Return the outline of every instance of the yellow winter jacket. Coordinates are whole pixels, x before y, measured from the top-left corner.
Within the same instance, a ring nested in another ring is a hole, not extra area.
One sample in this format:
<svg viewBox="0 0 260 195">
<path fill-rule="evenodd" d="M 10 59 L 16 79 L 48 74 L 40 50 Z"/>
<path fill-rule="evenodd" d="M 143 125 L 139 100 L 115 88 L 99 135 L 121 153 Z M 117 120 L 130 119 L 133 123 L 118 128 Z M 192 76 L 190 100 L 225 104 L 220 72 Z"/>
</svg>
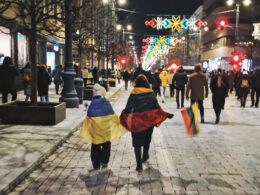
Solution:
<svg viewBox="0 0 260 195">
<path fill-rule="evenodd" d="M 161 86 L 167 86 L 169 83 L 169 79 L 168 72 L 164 70 L 159 74 L 161 75 L 159 75 L 161 82 Z"/>
</svg>

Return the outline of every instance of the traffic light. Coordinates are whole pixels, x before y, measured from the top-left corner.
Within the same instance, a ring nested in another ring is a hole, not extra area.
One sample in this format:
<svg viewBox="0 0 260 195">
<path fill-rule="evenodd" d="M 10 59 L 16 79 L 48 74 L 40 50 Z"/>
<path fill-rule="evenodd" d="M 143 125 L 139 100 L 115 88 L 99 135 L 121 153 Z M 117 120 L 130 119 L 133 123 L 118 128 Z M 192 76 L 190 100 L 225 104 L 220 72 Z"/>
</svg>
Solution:
<svg viewBox="0 0 260 195">
<path fill-rule="evenodd" d="M 226 28 L 228 24 L 228 22 L 227 18 L 220 18 L 217 23 L 217 27 L 218 26 L 220 30 L 224 30 L 225 26 Z"/>
<path fill-rule="evenodd" d="M 231 64 L 234 70 L 236 70 L 242 65 L 243 57 L 241 53 L 239 52 L 232 52 L 231 57 Z"/>
<path fill-rule="evenodd" d="M 118 56 L 118 61 L 121 66 L 122 67 L 126 66 L 126 65 L 128 61 L 128 60 L 127 56 Z"/>
</svg>

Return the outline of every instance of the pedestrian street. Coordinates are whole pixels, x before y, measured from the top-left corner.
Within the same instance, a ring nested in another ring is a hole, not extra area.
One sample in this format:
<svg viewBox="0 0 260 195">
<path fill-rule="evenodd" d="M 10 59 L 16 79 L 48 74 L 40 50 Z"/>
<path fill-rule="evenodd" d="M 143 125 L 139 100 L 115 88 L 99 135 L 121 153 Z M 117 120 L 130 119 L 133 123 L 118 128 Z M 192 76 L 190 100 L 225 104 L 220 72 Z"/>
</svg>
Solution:
<svg viewBox="0 0 260 195">
<path fill-rule="evenodd" d="M 93 170 L 90 158 L 90 144 L 85 144 L 79 137 L 79 130 L 68 140 L 36 170 L 29 175 L 11 194 L 76 194 L 128 194 L 132 195 L 139 194 L 200 194 L 217 194 L 221 195 L 225 194 L 258 195 L 260 191 L 260 155 L 259 151 L 260 123 L 257 119 L 260 113 L 259 109 L 249 107 L 249 101 L 246 108 L 242 108 L 232 93 L 226 100 L 225 109 L 221 115 L 220 124 L 214 125 L 215 117 L 210 96 L 204 101 L 205 111 L 205 124 L 200 124 L 201 132 L 195 137 L 189 137 L 185 134 L 185 130 L 180 112 L 176 107 L 175 98 L 166 97 L 166 102 L 160 105 L 167 111 L 174 113 L 176 117 L 167 120 L 159 127 L 154 130 L 150 152 L 150 159 L 145 164 L 143 172 L 139 173 L 135 170 L 136 163 L 130 133 L 126 134 L 118 140 L 112 143 L 110 161 L 107 169 Z M 119 116 L 125 105 L 130 92 L 122 90 L 111 99 L 112 106 Z M 190 105 L 186 101 L 185 106 Z"/>
</svg>

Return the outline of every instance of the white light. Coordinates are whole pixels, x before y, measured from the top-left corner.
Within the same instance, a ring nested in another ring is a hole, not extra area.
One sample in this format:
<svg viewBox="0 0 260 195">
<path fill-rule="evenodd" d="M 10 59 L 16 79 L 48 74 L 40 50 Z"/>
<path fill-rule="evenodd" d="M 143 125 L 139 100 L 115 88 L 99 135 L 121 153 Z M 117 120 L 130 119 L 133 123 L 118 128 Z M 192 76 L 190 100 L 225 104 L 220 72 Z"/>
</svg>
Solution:
<svg viewBox="0 0 260 195">
<path fill-rule="evenodd" d="M 252 2 L 251 0 L 244 0 L 243 3 L 245 6 L 249 6 Z"/>
<path fill-rule="evenodd" d="M 119 5 L 125 5 L 126 4 L 126 0 L 118 0 Z"/>
<path fill-rule="evenodd" d="M 184 42 L 186 38 L 183 36 L 182 39 Z"/>
<path fill-rule="evenodd" d="M 130 31 L 132 30 L 132 26 L 131 25 L 127 25 L 127 30 Z"/>
<path fill-rule="evenodd" d="M 59 46 L 55 45 L 53 47 L 54 52 L 55 51 L 59 51 Z"/>
<path fill-rule="evenodd" d="M 103 4 L 105 4 L 105 5 L 109 3 L 109 0 L 103 0 Z"/>
<path fill-rule="evenodd" d="M 117 24 L 116 26 L 116 30 L 119 31 L 123 30 L 122 29 L 122 25 L 121 24 Z"/>
<path fill-rule="evenodd" d="M 226 2 L 228 6 L 232 6 L 234 4 L 234 0 L 227 0 L 227 2 Z"/>
<path fill-rule="evenodd" d="M 130 34 L 129 39 L 132 40 L 133 38 L 132 34 L 131 36 Z"/>
<path fill-rule="evenodd" d="M 79 35 L 79 30 L 77 28 L 76 34 Z"/>
<path fill-rule="evenodd" d="M 206 32 L 210 29 L 207 27 L 208 26 L 204 27 L 204 31 L 206 31 Z"/>
</svg>

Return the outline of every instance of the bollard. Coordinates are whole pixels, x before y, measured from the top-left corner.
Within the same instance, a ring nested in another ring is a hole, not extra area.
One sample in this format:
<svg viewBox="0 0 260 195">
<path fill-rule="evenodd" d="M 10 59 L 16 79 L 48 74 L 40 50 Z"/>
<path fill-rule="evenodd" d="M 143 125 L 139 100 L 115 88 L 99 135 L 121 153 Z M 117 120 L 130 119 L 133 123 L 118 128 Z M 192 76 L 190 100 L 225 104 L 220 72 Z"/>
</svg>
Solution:
<svg viewBox="0 0 260 195">
<path fill-rule="evenodd" d="M 79 104 L 82 104 L 83 102 L 83 79 L 79 78 L 75 78 L 74 80 L 75 88 L 76 91 L 79 99 Z"/>
</svg>

